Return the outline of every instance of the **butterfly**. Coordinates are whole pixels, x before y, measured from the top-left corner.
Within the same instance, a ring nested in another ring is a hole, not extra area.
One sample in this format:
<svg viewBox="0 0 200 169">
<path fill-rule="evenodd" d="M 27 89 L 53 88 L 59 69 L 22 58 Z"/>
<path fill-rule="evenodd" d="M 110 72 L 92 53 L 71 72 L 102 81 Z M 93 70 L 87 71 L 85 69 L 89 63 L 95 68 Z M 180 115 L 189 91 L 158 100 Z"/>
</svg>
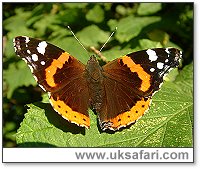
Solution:
<svg viewBox="0 0 200 169">
<path fill-rule="evenodd" d="M 49 94 L 49 100 L 54 110 L 60 114 L 65 119 L 82 127 L 90 128 L 90 120 L 88 112 L 88 108 L 91 108 L 96 111 L 99 120 L 99 124 L 102 130 L 118 130 L 136 122 L 149 108 L 154 93 L 158 91 L 163 81 L 163 77 L 168 73 L 171 68 L 177 67 L 182 56 L 182 51 L 175 48 L 157 48 L 144 50 L 128 54 L 109 62 L 101 67 L 97 59 L 94 55 L 90 57 L 86 65 L 85 65 L 67 52 L 62 49 L 44 41 L 24 36 L 17 36 L 13 41 L 16 54 L 24 60 L 30 68 L 33 75 L 41 88 Z"/>
</svg>

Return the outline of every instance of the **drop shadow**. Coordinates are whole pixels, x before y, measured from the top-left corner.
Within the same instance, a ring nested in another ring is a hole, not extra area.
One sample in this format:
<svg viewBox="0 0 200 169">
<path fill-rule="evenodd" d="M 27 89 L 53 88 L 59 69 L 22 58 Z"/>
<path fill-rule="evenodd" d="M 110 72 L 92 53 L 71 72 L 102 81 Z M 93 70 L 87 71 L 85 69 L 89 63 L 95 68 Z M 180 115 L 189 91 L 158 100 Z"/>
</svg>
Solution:
<svg viewBox="0 0 200 169">
<path fill-rule="evenodd" d="M 18 147 L 21 148 L 56 148 L 57 146 L 47 143 L 37 142 L 24 142 L 26 143 L 22 143 L 18 144 Z"/>
<path fill-rule="evenodd" d="M 82 127 L 75 125 L 77 124 L 71 123 L 63 118 L 55 111 L 54 110 L 50 104 L 48 103 L 37 102 L 35 103 L 34 104 L 34 105 L 40 108 L 45 110 L 45 115 L 47 118 L 49 122 L 50 123 L 64 132 L 69 132 L 73 134 L 80 134 L 85 135 L 85 129 L 86 128 Z"/>
</svg>

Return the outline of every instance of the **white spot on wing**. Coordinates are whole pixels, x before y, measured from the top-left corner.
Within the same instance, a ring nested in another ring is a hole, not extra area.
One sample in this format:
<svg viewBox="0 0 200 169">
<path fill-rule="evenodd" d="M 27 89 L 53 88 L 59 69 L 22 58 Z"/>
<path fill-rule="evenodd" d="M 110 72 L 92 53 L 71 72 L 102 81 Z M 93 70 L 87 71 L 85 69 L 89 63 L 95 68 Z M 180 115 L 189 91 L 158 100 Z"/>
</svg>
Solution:
<svg viewBox="0 0 200 169">
<path fill-rule="evenodd" d="M 170 54 L 169 48 L 166 48 L 165 51 L 167 54 Z"/>
<path fill-rule="evenodd" d="M 145 52 L 148 54 L 150 62 L 151 61 L 152 63 L 152 61 L 156 61 L 158 57 L 156 54 L 157 53 L 153 50 L 149 49 Z"/>
<path fill-rule="evenodd" d="M 166 59 L 165 62 L 166 63 L 170 60 Z"/>
<path fill-rule="evenodd" d="M 44 55 L 45 51 L 46 46 L 47 48 L 47 43 L 44 41 L 43 41 L 39 43 L 37 49 L 37 51 L 43 55 Z"/>
<path fill-rule="evenodd" d="M 165 51 L 168 55 L 169 58 L 170 54 L 169 48 L 166 48 Z"/>
<path fill-rule="evenodd" d="M 163 69 L 164 65 L 164 63 L 158 62 L 157 65 L 158 70 L 159 69 Z"/>
<path fill-rule="evenodd" d="M 153 72 L 155 71 L 155 68 L 151 68 L 150 71 Z"/>
<path fill-rule="evenodd" d="M 30 40 L 30 38 L 26 36 L 21 36 L 25 38 L 25 43 L 28 43 Z"/>
<path fill-rule="evenodd" d="M 31 54 L 30 50 L 28 48 L 27 53 L 30 54 Z"/>
<path fill-rule="evenodd" d="M 41 65 L 45 65 L 45 61 L 41 61 L 41 63 L 40 61 Z"/>
<path fill-rule="evenodd" d="M 32 54 L 32 60 L 34 61 L 38 61 L 38 55 L 34 54 Z"/>
</svg>

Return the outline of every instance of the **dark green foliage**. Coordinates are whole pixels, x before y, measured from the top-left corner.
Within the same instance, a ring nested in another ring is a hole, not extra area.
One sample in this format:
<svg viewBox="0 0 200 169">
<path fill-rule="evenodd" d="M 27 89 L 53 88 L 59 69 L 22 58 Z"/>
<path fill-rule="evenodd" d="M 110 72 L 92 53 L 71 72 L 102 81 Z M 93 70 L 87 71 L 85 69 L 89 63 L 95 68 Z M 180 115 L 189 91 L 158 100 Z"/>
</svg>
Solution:
<svg viewBox="0 0 200 169">
<path fill-rule="evenodd" d="M 19 146 L 32 147 L 32 146 L 43 147 L 53 146 L 86 147 L 114 147 L 192 147 L 193 143 L 193 63 L 193 3 L 75 3 L 3 3 L 3 97 L 3 125 L 4 147 L 11 147 L 16 146 L 16 139 Z M 153 101 L 149 112 L 144 115 L 136 124 L 131 127 L 115 133 L 101 133 L 98 127 L 96 116 L 92 111 L 89 111 L 91 118 L 91 129 L 87 130 L 68 123 L 53 111 L 46 97 L 46 94 L 42 94 L 42 90 L 38 87 L 25 63 L 15 55 L 12 40 L 16 36 L 23 35 L 45 40 L 64 49 L 84 63 L 86 63 L 89 57 L 87 53 L 78 43 L 67 28 L 67 24 L 70 26 L 79 39 L 92 55 L 90 48 L 92 46 L 99 50 L 103 44 L 107 39 L 110 33 L 117 27 L 117 31 L 102 51 L 102 54 L 109 60 L 116 58 L 131 52 L 147 48 L 164 47 L 176 47 L 182 50 L 184 54 L 182 62 L 181 68 L 172 72 L 168 77 L 161 90 L 153 96 Z M 24 105 L 29 103 L 34 103 L 28 105 L 29 108 L 27 114 Z M 41 103 L 41 97 L 45 98 Z"/>
</svg>

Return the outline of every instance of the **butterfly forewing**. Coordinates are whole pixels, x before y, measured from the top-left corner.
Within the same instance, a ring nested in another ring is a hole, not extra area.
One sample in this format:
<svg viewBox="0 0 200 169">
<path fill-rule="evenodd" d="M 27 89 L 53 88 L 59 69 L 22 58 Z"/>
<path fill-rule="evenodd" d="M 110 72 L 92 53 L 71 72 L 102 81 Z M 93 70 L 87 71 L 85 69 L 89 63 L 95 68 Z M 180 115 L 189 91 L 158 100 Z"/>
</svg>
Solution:
<svg viewBox="0 0 200 169">
<path fill-rule="evenodd" d="M 89 116 L 87 111 L 88 107 L 88 103 L 89 99 L 86 79 L 84 77 L 84 72 L 85 66 L 80 62 L 68 53 L 61 49 L 47 42 L 24 36 L 19 36 L 14 39 L 14 45 L 17 56 L 18 55 L 28 64 L 34 76 L 41 88 L 48 92 L 49 92 L 50 101 L 54 109 L 66 119 L 71 122 L 75 123 L 81 126 L 89 127 Z"/>
</svg>

